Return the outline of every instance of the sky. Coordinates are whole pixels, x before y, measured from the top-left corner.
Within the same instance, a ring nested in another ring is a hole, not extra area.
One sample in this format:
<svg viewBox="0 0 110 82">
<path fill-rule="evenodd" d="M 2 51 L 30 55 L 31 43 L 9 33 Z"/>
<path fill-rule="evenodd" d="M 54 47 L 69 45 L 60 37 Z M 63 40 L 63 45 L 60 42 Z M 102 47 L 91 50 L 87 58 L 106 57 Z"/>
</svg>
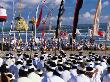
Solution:
<svg viewBox="0 0 110 82">
<path fill-rule="evenodd" d="M 79 20 L 79 24 L 93 24 L 93 19 L 96 7 L 97 1 L 99 0 L 84 0 L 83 6 L 81 10 L 80 11 Z M 29 15 L 30 20 L 34 15 L 35 18 L 36 10 L 37 6 L 40 1 L 41 0 L 22 0 L 22 7 L 21 16 L 25 18 L 27 21 Z M 50 19 L 51 20 L 53 25 L 57 25 L 57 17 L 59 8 L 61 1 L 62 0 L 46 0 L 46 5 L 43 10 L 43 18 L 44 20 L 47 14 L 48 14 L 49 10 L 52 10 L 52 17 Z M 64 14 L 62 20 L 62 24 L 65 25 L 71 25 L 73 24 L 74 12 L 76 1 L 77 0 L 64 0 L 65 13 Z M 110 13 L 110 0 L 102 0 L 102 9 L 100 19 L 100 23 L 105 23 L 109 21 Z M 7 13 L 8 17 L 6 24 L 7 25 L 9 25 L 11 23 L 13 16 L 13 0 L 0 0 L 0 5 L 7 9 Z M 16 17 L 18 16 L 17 12 L 18 14 L 18 8 L 19 0 L 14 0 L 15 4 L 14 6 L 15 10 L 14 13 L 15 11 L 15 15 Z M 39 10 L 40 12 L 41 5 L 40 3 L 40 7 Z M 48 21 L 47 24 L 48 26 Z M 49 21 L 49 19 L 47 20 Z"/>
</svg>

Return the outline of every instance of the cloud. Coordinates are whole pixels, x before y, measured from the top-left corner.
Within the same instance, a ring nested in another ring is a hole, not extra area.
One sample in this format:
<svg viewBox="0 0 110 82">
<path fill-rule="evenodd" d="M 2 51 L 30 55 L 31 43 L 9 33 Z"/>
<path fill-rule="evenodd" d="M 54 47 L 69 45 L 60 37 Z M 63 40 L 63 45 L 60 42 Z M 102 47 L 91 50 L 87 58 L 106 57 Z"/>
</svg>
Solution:
<svg viewBox="0 0 110 82">
<path fill-rule="evenodd" d="M 105 1 L 102 5 L 104 6 L 102 7 L 105 7 L 109 5 L 110 3 L 109 1 Z"/>
<path fill-rule="evenodd" d="M 83 14 L 84 19 L 85 18 L 88 18 L 92 15 L 88 12 L 87 12 Z"/>
<path fill-rule="evenodd" d="M 90 12 L 93 13 L 97 10 L 95 9 L 91 9 Z"/>
<path fill-rule="evenodd" d="M 109 16 L 105 16 L 107 15 L 103 16 L 105 15 L 101 16 L 100 18 L 100 22 L 104 23 L 109 21 Z"/>
<path fill-rule="evenodd" d="M 24 3 L 21 4 L 23 9 L 24 8 L 27 6 L 25 3 Z M 16 3 L 15 6 L 15 8 L 18 8 L 20 4 L 18 3 Z"/>
<path fill-rule="evenodd" d="M 94 15 L 91 13 L 87 11 L 87 12 L 84 13 L 79 15 L 79 23 L 82 24 L 89 24 L 93 23 L 93 21 Z"/>
<path fill-rule="evenodd" d="M 9 6 L 9 4 L 4 2 L 0 2 L 0 6 L 4 7 L 6 9 L 11 9 L 12 8 L 10 4 Z"/>
<path fill-rule="evenodd" d="M 87 21 L 89 19 L 93 19 L 93 15 L 89 12 L 85 12 L 82 16 L 83 18 L 87 18 Z"/>
<path fill-rule="evenodd" d="M 79 23 L 84 24 L 93 24 L 94 16 L 93 14 L 89 12 L 86 12 L 82 14 L 79 16 Z M 108 22 L 109 18 L 109 16 L 105 15 L 101 15 L 99 19 L 101 19 L 99 21 L 100 23 L 104 23 Z"/>
<path fill-rule="evenodd" d="M 61 2 L 61 0 L 55 0 L 55 4 L 58 4 L 58 6 Z"/>
<path fill-rule="evenodd" d="M 12 9 L 12 5 L 13 3 L 12 2 L 14 1 L 15 3 L 15 8 L 19 8 L 17 7 L 19 3 L 18 1 L 20 0 L 3 0 L 3 1 L 0 2 L 0 6 L 1 5 L 5 6 L 5 8 Z M 22 7 L 24 8 L 29 7 L 27 8 L 32 8 L 32 7 L 37 4 L 42 0 L 22 0 Z M 55 7 L 59 5 L 60 5 L 61 1 L 62 0 L 46 0 L 46 5 L 48 2 L 51 7 Z M 66 0 L 64 0 L 64 1 L 65 1 Z"/>
</svg>

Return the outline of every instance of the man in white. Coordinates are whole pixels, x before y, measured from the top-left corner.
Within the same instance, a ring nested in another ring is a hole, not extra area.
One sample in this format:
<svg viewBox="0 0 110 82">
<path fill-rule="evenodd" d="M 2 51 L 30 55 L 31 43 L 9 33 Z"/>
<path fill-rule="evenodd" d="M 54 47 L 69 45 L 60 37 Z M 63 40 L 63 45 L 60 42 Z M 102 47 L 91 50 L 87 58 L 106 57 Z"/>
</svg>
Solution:
<svg viewBox="0 0 110 82">
<path fill-rule="evenodd" d="M 65 66 L 63 66 L 64 71 L 62 72 L 61 77 L 65 82 L 69 82 L 68 81 L 71 77 L 70 69 L 70 65 L 69 64 L 65 64 Z"/>
<path fill-rule="evenodd" d="M 110 82 L 110 65 L 109 64 L 107 68 L 107 72 L 108 74 L 103 77 L 103 81 L 101 82 Z"/>
<path fill-rule="evenodd" d="M 17 82 L 32 82 L 31 79 L 30 79 L 27 77 L 28 73 L 28 69 L 27 68 L 23 66 L 19 71 L 19 77 Z"/>
<path fill-rule="evenodd" d="M 31 67 L 27 70 L 30 72 L 28 76 L 28 78 L 33 82 L 37 82 L 35 81 L 40 82 L 41 82 L 41 80 L 40 76 L 35 73 L 34 71 L 34 67 L 33 66 L 29 66 Z"/>
<path fill-rule="evenodd" d="M 77 65 L 73 64 L 75 65 L 71 67 L 73 68 L 70 70 L 71 76 L 71 77 L 68 82 L 76 82 L 77 72 Z"/>
<path fill-rule="evenodd" d="M 82 64 L 78 66 L 77 71 L 78 75 L 76 79 L 76 82 L 90 82 L 90 79 L 85 75 L 86 69 L 83 63 Z"/>
</svg>

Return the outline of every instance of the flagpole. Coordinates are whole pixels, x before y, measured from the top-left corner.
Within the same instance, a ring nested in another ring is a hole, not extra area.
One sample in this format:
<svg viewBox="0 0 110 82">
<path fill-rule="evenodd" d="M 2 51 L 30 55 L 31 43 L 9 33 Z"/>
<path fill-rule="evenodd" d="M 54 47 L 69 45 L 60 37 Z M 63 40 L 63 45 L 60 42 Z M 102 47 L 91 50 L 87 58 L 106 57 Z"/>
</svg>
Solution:
<svg viewBox="0 0 110 82">
<path fill-rule="evenodd" d="M 14 32 L 14 22 L 15 16 L 15 12 L 14 9 L 15 11 L 14 6 L 14 0 L 13 1 L 13 18 L 12 22 L 13 30 Z"/>
<path fill-rule="evenodd" d="M 16 36 L 14 31 L 14 52 L 16 48 Z"/>
<path fill-rule="evenodd" d="M 2 51 L 3 51 L 4 39 L 4 33 L 3 29 L 4 25 L 5 22 L 3 20 L 2 27 Z"/>
<path fill-rule="evenodd" d="M 26 32 L 26 44 L 28 44 L 27 35 L 27 29 Z M 29 23 L 29 13 L 28 15 L 27 26 Z"/>
<path fill-rule="evenodd" d="M 106 45 L 108 44 L 106 44 L 107 40 L 109 31 L 109 25 L 108 23 L 107 28 L 105 34 L 105 56 L 107 54 L 106 49 L 107 49 Z"/>
<path fill-rule="evenodd" d="M 106 49 L 107 49 L 106 45 L 107 39 L 107 34 L 106 32 L 105 35 L 105 56 L 107 54 Z M 107 32 L 107 30 L 105 31 Z"/>
</svg>

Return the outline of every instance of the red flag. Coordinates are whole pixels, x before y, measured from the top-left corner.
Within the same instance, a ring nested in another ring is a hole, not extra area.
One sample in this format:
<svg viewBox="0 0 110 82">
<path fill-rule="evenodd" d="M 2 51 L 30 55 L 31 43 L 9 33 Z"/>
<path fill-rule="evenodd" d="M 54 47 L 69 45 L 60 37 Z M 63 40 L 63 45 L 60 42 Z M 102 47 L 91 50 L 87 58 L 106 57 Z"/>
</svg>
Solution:
<svg viewBox="0 0 110 82">
<path fill-rule="evenodd" d="M 46 26 L 46 22 L 44 20 L 43 25 L 42 36 L 42 40 L 44 37 L 45 31 L 44 33 Z"/>
<path fill-rule="evenodd" d="M 99 31 L 98 34 L 99 36 L 103 37 L 104 36 L 104 32 L 103 31 Z"/>
<path fill-rule="evenodd" d="M 43 0 L 42 8 L 41 8 L 40 12 L 36 25 L 37 29 L 39 27 L 42 17 L 42 10 L 46 1 L 47 0 Z"/>
<path fill-rule="evenodd" d="M 43 27 L 42 34 L 42 38 L 44 38 L 45 31 L 46 27 L 46 23 L 49 17 L 50 15 L 51 17 L 51 12 L 49 11 L 46 18 L 44 18 L 46 19 L 42 21 L 43 23 Z"/>
<path fill-rule="evenodd" d="M 43 6 L 42 6 L 38 19 L 36 25 L 37 29 L 39 27 L 42 17 L 42 10 Z"/>
</svg>

